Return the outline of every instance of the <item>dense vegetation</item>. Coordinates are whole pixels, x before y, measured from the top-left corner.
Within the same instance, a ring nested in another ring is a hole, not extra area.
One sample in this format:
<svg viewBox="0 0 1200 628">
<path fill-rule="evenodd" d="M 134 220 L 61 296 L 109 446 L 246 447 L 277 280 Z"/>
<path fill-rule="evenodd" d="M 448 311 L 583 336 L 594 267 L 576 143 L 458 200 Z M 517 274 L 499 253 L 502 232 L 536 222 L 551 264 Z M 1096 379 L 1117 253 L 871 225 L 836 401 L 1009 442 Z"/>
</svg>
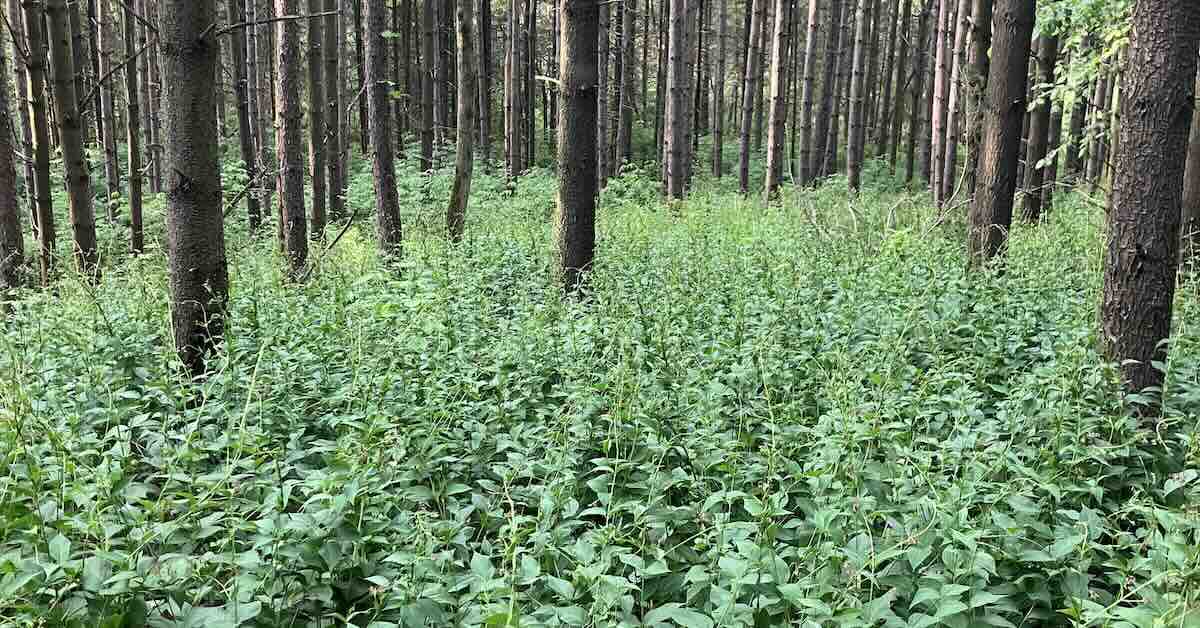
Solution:
<svg viewBox="0 0 1200 628">
<path fill-rule="evenodd" d="M 1200 622 L 1200 438 L 1200 335 L 1193 289 L 1182 290 L 1163 423 L 1146 430 L 1122 406 L 1116 370 L 1095 360 L 1103 214 L 1083 191 L 1064 197 L 1042 227 L 1015 231 L 1005 273 L 967 273 L 962 214 L 937 215 L 925 194 L 905 193 L 872 161 L 862 195 L 849 201 L 839 185 L 786 194 L 778 208 L 741 199 L 732 180 L 699 179 L 688 201 L 664 205 L 655 178 L 633 167 L 600 196 L 600 246 L 589 300 L 562 300 L 549 240 L 554 178 L 536 170 L 512 194 L 503 178 L 479 176 L 464 243 L 446 244 L 439 203 L 450 187 L 449 171 L 428 180 L 402 167 L 399 188 L 408 234 L 399 267 L 382 266 L 369 231 L 354 225 L 300 285 L 283 281 L 285 265 L 274 241 L 252 240 L 235 224 L 228 235 L 233 289 L 227 339 L 207 380 L 194 384 L 181 372 L 170 340 L 165 271 L 153 229 L 149 254 L 117 265 L 98 285 L 67 278 L 49 292 L 24 292 L 0 337 L 0 624 L 47 626 L 846 626 L 1192 626 Z M 348 196 L 351 211 L 369 211 L 371 172 L 356 162 Z M 161 196 L 148 203 L 147 225 L 161 225 Z"/>
</svg>

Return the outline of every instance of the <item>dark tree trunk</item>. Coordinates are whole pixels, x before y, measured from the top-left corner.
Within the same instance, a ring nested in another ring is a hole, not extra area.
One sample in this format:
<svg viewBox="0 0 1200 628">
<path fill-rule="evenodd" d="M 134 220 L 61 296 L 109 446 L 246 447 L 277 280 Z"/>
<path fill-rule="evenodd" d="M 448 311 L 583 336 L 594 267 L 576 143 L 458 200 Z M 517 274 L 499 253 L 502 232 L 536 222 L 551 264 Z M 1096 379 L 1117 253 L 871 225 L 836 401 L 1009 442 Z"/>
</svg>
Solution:
<svg viewBox="0 0 1200 628">
<path fill-rule="evenodd" d="M 1104 163 L 1107 158 L 1106 149 L 1108 130 L 1110 95 L 1108 76 L 1102 76 L 1097 82 L 1093 104 L 1093 116 L 1091 125 L 1093 136 L 1089 151 L 1086 177 L 1093 192 L 1098 187 L 1103 170 Z"/>
<path fill-rule="evenodd" d="M 222 217 L 222 196 L 213 87 L 219 51 L 218 36 L 209 27 L 217 19 L 214 3 L 191 0 L 163 0 L 159 35 L 163 46 L 165 101 L 165 155 L 167 163 L 167 240 L 172 324 L 176 349 L 184 365 L 196 376 L 204 372 L 206 357 L 222 339 L 229 288 Z"/>
<path fill-rule="evenodd" d="M 47 0 L 46 14 L 49 31 L 52 70 L 55 94 L 55 102 L 68 196 L 70 221 L 73 235 L 74 254 L 78 270 L 92 278 L 97 278 L 100 270 L 89 169 L 84 146 L 84 126 L 78 110 L 79 97 L 75 93 L 75 75 L 69 12 L 65 0 Z"/>
<path fill-rule="evenodd" d="M 345 184 L 345 165 L 342 148 L 343 141 L 341 120 L 344 108 L 344 96 L 340 76 L 342 65 L 341 57 L 342 31 L 337 14 L 325 17 L 323 50 L 325 67 L 324 77 L 326 103 L 325 118 L 325 139 L 327 166 L 325 175 L 327 188 L 329 216 L 331 221 L 338 222 L 345 218 L 344 190 Z M 324 0 L 324 8 L 327 13 L 338 11 L 338 0 Z"/>
<path fill-rule="evenodd" d="M 628 2 L 621 5 L 622 25 L 622 55 L 621 88 L 616 147 L 617 157 L 615 170 L 619 170 L 619 166 L 632 160 L 632 141 L 633 121 L 636 99 L 634 70 L 635 66 L 635 49 L 636 27 L 634 6 Z"/>
<path fill-rule="evenodd" d="M 147 51 L 147 87 L 150 98 L 149 119 L 150 142 L 148 146 L 149 156 L 149 170 L 152 192 L 161 193 L 163 189 L 161 161 L 162 143 L 161 133 L 162 125 L 161 115 L 162 91 L 162 80 L 159 56 L 159 41 L 156 34 Z M 159 11 L 157 2 L 147 3 L 148 10 L 153 4 L 153 10 L 149 12 L 148 18 L 156 23 Z"/>
<path fill-rule="evenodd" d="M 599 0 L 562 0 L 562 35 L 561 68 L 562 96 L 560 100 L 558 153 L 559 183 L 556 223 L 556 243 L 560 274 L 565 287 L 570 292 L 578 291 L 582 286 L 584 275 L 590 268 L 594 257 L 595 237 L 595 213 L 597 190 L 596 167 L 596 145 L 598 64 L 596 43 L 599 29 Z"/>
<path fill-rule="evenodd" d="M 686 190 L 686 157 L 691 144 L 686 137 L 686 124 L 688 116 L 688 83 L 691 79 L 691 68 L 688 63 L 689 56 L 687 23 L 688 0 L 671 0 L 669 39 L 669 56 L 666 87 L 667 97 L 664 126 L 663 146 L 665 179 L 664 190 L 669 199 L 682 199 Z M 601 30 L 603 19 L 603 9 L 600 10 Z M 599 67 L 597 72 L 603 74 Z"/>
<path fill-rule="evenodd" d="M 366 89 L 367 82 L 365 67 L 363 37 L 363 2 L 368 0 L 353 0 L 355 55 L 358 82 L 362 90 Z M 358 108 L 360 128 L 361 149 L 364 155 L 368 154 L 370 138 L 369 128 L 368 101 L 364 91 L 362 96 L 358 98 Z M 425 0 L 425 11 L 429 16 L 422 19 L 432 19 L 435 15 L 435 9 L 431 9 L 434 0 Z M 424 58 L 432 70 L 432 55 L 426 54 Z"/>
<path fill-rule="evenodd" d="M 0 295 L 4 289 L 17 287 L 19 280 L 19 271 L 24 262 L 24 247 L 14 162 L 14 133 L 0 131 Z M 8 81 L 8 47 L 0 41 L 0 129 L 17 129 L 11 117 Z M 4 13 L 4 7 L 0 4 L 0 18 L 9 19 Z"/>
<path fill-rule="evenodd" d="M 436 0 L 423 0 L 421 20 L 422 26 L 422 69 L 420 73 L 422 82 L 421 99 L 421 165 L 424 171 L 432 170 L 434 164 L 435 118 L 434 85 L 435 76 L 431 60 L 438 54 L 435 45 L 436 25 Z"/>
<path fill-rule="evenodd" d="M 835 125 L 831 119 L 834 115 L 834 107 L 837 96 L 837 59 L 840 51 L 839 36 L 843 19 L 843 0 L 828 0 L 828 26 L 825 39 L 825 46 L 823 62 L 822 97 L 814 123 L 810 172 L 811 176 L 810 181 L 818 177 L 824 176 L 824 167 L 830 128 Z"/>
<path fill-rule="evenodd" d="M 898 56 L 894 68 L 895 102 L 890 121 L 890 137 L 888 157 L 890 173 L 894 176 L 896 172 L 900 145 L 902 139 L 903 123 L 906 111 L 904 105 L 906 97 L 906 89 L 911 89 L 911 85 L 915 80 L 915 72 L 909 69 L 908 65 L 910 22 L 912 21 L 911 8 L 912 0 L 905 0 L 900 17 L 901 23 L 898 28 L 900 41 Z"/>
<path fill-rule="evenodd" d="M 887 48 L 885 54 L 883 73 L 883 85 L 880 93 L 876 132 L 876 154 L 880 157 L 890 154 L 890 145 L 894 136 L 892 134 L 893 107 L 900 109 L 901 100 L 898 95 L 893 96 L 893 85 L 899 88 L 897 77 L 901 72 L 896 70 L 903 67 L 903 59 L 897 64 L 896 47 L 900 39 L 904 39 L 907 34 L 902 28 L 905 23 L 911 0 L 905 0 L 903 10 L 900 5 L 900 0 L 891 0 L 892 11 L 888 20 Z"/>
<path fill-rule="evenodd" d="M 970 28 L 970 0 L 958 0 L 958 5 L 956 10 L 957 22 L 955 29 L 951 74 L 949 84 L 949 93 L 946 117 L 946 131 L 941 182 L 941 197 L 943 204 L 950 202 L 955 194 L 959 176 L 957 170 L 960 122 L 959 118 L 962 98 L 966 89 L 963 78 L 967 63 L 966 52 L 966 42 Z"/>
<path fill-rule="evenodd" d="M 1055 156 L 1046 164 L 1042 195 L 1043 211 L 1052 209 L 1054 196 L 1058 182 L 1059 164 L 1060 158 L 1058 154 L 1060 145 L 1064 114 L 1061 104 L 1055 104 L 1050 119 L 1050 128 L 1047 147 L 1047 152 Z"/>
<path fill-rule="evenodd" d="M 990 68 L 989 52 L 991 45 L 993 0 L 973 0 L 972 15 L 972 33 L 968 63 L 969 67 L 966 89 L 967 93 L 967 162 L 965 168 L 966 176 L 965 189 L 973 198 L 976 188 L 978 166 L 983 130 L 983 113 L 982 109 Z"/>
<path fill-rule="evenodd" d="M 946 40 L 951 37 L 950 17 L 950 7 L 954 0 L 936 0 L 938 12 L 933 40 L 933 50 L 934 60 L 932 114 L 931 125 L 931 156 L 928 181 L 936 202 L 940 207 L 943 201 L 941 179 L 944 172 L 945 142 L 949 67 Z"/>
<path fill-rule="evenodd" d="M 235 77 L 235 91 L 238 122 L 239 144 L 250 187 L 257 185 L 258 174 L 249 107 L 248 81 L 246 63 L 246 29 L 237 29 L 229 33 Z M 252 234 L 261 228 L 261 210 L 256 196 L 248 193 L 246 200 L 249 229 Z M 245 8 L 245 0 L 227 0 L 226 5 L 228 24 L 238 24 L 246 21 Z"/>
<path fill-rule="evenodd" d="M 808 187 L 815 178 L 815 170 L 813 166 L 814 140 L 813 110 L 816 90 L 815 80 L 819 60 L 816 54 L 816 42 L 819 31 L 821 0 L 809 0 L 807 16 L 808 17 L 803 69 L 803 75 L 799 129 L 800 138 L 799 177 L 801 187 Z"/>
<path fill-rule="evenodd" d="M 598 90 L 597 149 L 598 153 L 597 170 L 598 181 L 601 188 L 605 187 L 609 170 L 608 157 L 608 119 L 609 80 L 608 76 L 609 58 L 609 44 L 610 4 L 606 2 L 600 6 L 600 18 L 598 34 L 599 63 L 598 68 Z"/>
<path fill-rule="evenodd" d="M 375 195 L 376 229 L 381 251 L 384 256 L 396 256 L 401 252 L 402 238 L 394 164 L 393 144 L 391 140 L 391 108 L 389 104 L 389 84 L 387 70 L 388 41 L 383 35 L 386 28 L 386 11 L 384 0 L 366 0 L 366 60 L 367 98 L 369 105 L 370 144 L 373 150 L 373 174 Z"/>
<path fill-rule="evenodd" d="M 865 117 L 865 66 L 868 61 L 867 50 L 871 17 L 870 12 L 871 0 L 858 0 L 855 41 L 852 63 L 848 119 L 850 131 L 847 149 L 847 162 L 848 186 L 851 193 L 857 193 L 861 186 L 861 176 L 864 150 L 860 138 L 865 137 L 864 121 Z"/>
<path fill-rule="evenodd" d="M 932 0 L 925 0 L 918 22 L 917 36 L 914 41 L 914 49 L 910 96 L 910 120 L 907 140 L 905 181 L 910 184 L 914 179 L 918 159 L 917 150 L 924 128 L 926 107 L 922 99 L 925 92 L 925 77 L 928 64 L 928 49 L 925 45 L 930 16 L 930 7 Z"/>
<path fill-rule="evenodd" d="M 1037 223 L 1041 220 L 1043 187 L 1046 173 L 1044 168 L 1038 165 L 1046 156 L 1050 133 L 1051 95 L 1046 93 L 1031 114 L 1030 130 L 1025 172 L 1023 218 L 1026 222 Z M 1042 35 L 1039 39 L 1037 58 L 1038 76 L 1038 83 L 1042 85 L 1054 85 L 1058 50 L 1058 37 L 1050 35 Z"/>
<path fill-rule="evenodd" d="M 279 164 L 279 190 L 280 224 L 291 277 L 299 278 L 304 271 L 308 250 L 304 187 L 305 172 L 300 69 L 300 23 L 295 20 L 283 20 L 276 23 L 278 81 L 275 90 L 277 118 L 276 154 Z M 276 14 L 280 16 L 299 15 L 299 0 L 275 0 Z"/>
<path fill-rule="evenodd" d="M 750 38 L 747 48 L 745 82 L 742 105 L 742 120 L 740 132 L 739 188 L 743 196 L 749 192 L 749 168 L 751 156 L 751 139 L 755 108 L 755 102 L 758 94 L 761 75 L 760 65 L 761 55 L 759 51 L 765 16 L 765 5 L 769 0 L 752 0 L 753 10 L 749 33 Z M 675 0 L 672 5 L 672 28 L 674 29 L 676 20 L 682 20 L 682 16 L 675 16 L 676 7 L 685 7 L 686 3 Z M 673 30 L 671 45 L 683 40 L 683 35 L 676 41 Z M 674 62 L 678 53 L 672 50 L 671 57 Z"/>
<path fill-rule="evenodd" d="M 492 88 L 492 23 L 491 0 L 480 0 L 478 46 L 479 51 L 478 72 L 478 79 L 479 145 L 479 151 L 484 162 L 485 170 L 491 158 L 492 106 L 491 98 Z M 557 6 L 554 13 L 557 21 Z"/>
<path fill-rule="evenodd" d="M 40 0 L 24 0 L 23 5 L 27 57 L 26 68 L 30 115 L 32 122 L 32 147 L 35 176 L 36 214 L 33 220 L 34 234 L 39 246 L 39 253 L 41 280 L 43 286 L 48 286 L 53 273 L 56 233 L 51 194 L 50 171 L 50 136 L 45 84 L 46 74 L 46 42 L 44 32 L 43 6 Z"/>
<path fill-rule="evenodd" d="M 1021 126 L 1027 98 L 1027 66 L 1035 17 L 1035 0 L 997 0 L 995 7 L 992 53 L 984 115 L 983 138 L 979 168 L 979 187 L 969 213 L 970 225 L 968 254 L 972 265 L 978 268 L 1004 252 L 1011 223 L 1013 200 L 1019 156 Z"/>
<path fill-rule="evenodd" d="M 307 74 L 309 133 L 309 163 L 312 186 L 312 204 L 310 218 L 310 237 L 315 240 L 322 239 L 327 221 L 326 210 L 326 187 L 325 106 L 325 87 L 322 69 L 323 19 L 310 17 L 306 20 L 307 26 Z M 313 16 L 322 12 L 323 0 L 307 0 L 307 16 Z"/>
<path fill-rule="evenodd" d="M 787 75 L 791 10 L 791 2 L 787 0 L 775 0 L 775 12 L 776 16 L 771 44 L 770 79 L 768 141 L 766 172 L 765 196 L 769 200 L 776 194 L 783 174 L 784 154 L 784 136 L 786 131 Z"/>
<path fill-rule="evenodd" d="M 1069 123 L 1064 163 L 1065 178 L 1075 181 L 1083 174 L 1083 166 L 1081 146 L 1083 141 L 1087 107 L 1087 94 L 1076 92 L 1074 96 L 1075 100 Z"/>
<path fill-rule="evenodd" d="M 466 211 L 471 189 L 474 155 L 472 144 L 475 126 L 476 81 L 473 26 L 473 0 L 457 1 L 456 24 L 457 64 L 457 123 L 456 170 L 447 211 L 447 229 L 451 241 L 457 242 L 461 240 L 464 232 Z"/>
<path fill-rule="evenodd" d="M 1181 254 L 1184 261 L 1194 262 L 1200 249 L 1200 106 L 1193 107 L 1182 196 Z M 1197 73 L 1195 91 L 1200 95 L 1200 73 Z"/>
<path fill-rule="evenodd" d="M 1176 278 L 1182 191 L 1197 64 L 1197 43 L 1200 39 L 1200 4 L 1190 0 L 1141 0 L 1134 5 L 1127 67 L 1138 71 L 1124 72 L 1120 89 L 1120 126 L 1112 194 L 1109 207 L 1102 306 L 1102 338 L 1108 357 L 1119 366 L 1126 391 L 1140 393 L 1162 386 L 1164 373 L 1154 364 L 1167 362 L 1167 350 L 1163 342 L 1170 334 Z"/>
</svg>

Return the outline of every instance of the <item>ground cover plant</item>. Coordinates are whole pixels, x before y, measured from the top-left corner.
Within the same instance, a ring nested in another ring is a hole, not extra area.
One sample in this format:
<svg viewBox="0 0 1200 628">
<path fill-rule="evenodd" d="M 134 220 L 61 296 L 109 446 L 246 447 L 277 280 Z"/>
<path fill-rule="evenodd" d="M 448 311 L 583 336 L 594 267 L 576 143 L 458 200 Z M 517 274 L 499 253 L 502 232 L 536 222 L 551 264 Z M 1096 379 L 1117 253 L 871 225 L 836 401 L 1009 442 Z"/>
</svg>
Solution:
<svg viewBox="0 0 1200 628">
<path fill-rule="evenodd" d="M 1003 272 L 967 273 L 964 215 L 890 184 L 884 164 L 871 162 L 862 194 L 850 200 L 841 184 L 798 192 L 787 187 L 777 207 L 740 197 L 735 181 L 699 179 L 686 202 L 663 203 L 655 177 L 632 165 L 600 195 L 597 263 L 587 299 L 563 301 L 551 257 L 553 173 L 542 170 L 521 178 L 515 189 L 491 173 L 477 176 L 465 241 L 452 247 L 441 234 L 441 205 L 452 174 L 439 170 L 430 181 L 401 165 L 399 192 L 407 232 L 401 261 L 381 263 L 369 228 L 353 225 L 300 284 L 288 281 L 275 243 L 230 226 L 231 313 L 225 339 L 207 378 L 195 384 L 179 370 L 172 345 L 159 232 L 149 229 L 149 254 L 114 265 L 99 284 L 66 279 L 49 291 L 24 291 L 0 335 L 0 624 L 18 626 L 404 626 L 629 626 L 701 628 L 716 626 L 1113 626 L 1200 626 L 1200 381 L 1200 312 L 1191 278 L 1181 280 L 1163 420 L 1149 428 L 1131 413 L 1115 367 L 1096 360 L 1103 213 L 1084 191 L 1062 196 L 1042 227 L 1014 231 Z M 370 171 L 358 163 L 348 193 L 351 210 L 372 204 Z M 148 202 L 149 217 L 162 215 L 161 197 Z"/>
</svg>

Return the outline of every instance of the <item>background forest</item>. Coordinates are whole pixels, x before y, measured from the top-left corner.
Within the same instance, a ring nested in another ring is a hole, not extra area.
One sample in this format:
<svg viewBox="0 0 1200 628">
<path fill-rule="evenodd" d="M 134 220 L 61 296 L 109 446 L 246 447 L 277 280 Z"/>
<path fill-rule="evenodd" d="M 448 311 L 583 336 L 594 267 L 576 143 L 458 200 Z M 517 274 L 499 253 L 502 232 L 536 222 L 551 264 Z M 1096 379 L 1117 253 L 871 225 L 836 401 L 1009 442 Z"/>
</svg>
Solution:
<svg viewBox="0 0 1200 628">
<path fill-rule="evenodd" d="M 2 0 L 0 79 L 0 627 L 555 627 L 1200 627 L 1200 313 L 1191 252 L 1200 228 L 1200 108 L 1195 107 L 1200 6 L 1189 0 L 408 0 Z"/>
</svg>

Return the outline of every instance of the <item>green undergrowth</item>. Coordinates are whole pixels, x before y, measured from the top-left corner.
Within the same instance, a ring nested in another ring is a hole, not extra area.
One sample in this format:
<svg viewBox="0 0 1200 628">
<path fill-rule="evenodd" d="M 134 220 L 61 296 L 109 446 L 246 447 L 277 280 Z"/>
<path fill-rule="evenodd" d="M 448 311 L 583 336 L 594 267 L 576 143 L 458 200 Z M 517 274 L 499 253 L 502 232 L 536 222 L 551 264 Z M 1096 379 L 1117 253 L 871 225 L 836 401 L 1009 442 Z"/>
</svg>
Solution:
<svg viewBox="0 0 1200 628">
<path fill-rule="evenodd" d="M 396 267 L 381 266 L 371 234 L 371 177 L 359 163 L 348 196 L 360 219 L 329 253 L 314 243 L 315 271 L 303 286 L 286 283 L 274 242 L 249 240 L 237 208 L 229 221 L 232 298 L 228 341 L 205 382 L 185 382 L 172 361 L 163 253 L 156 243 L 142 259 L 119 259 L 119 230 L 104 226 L 111 266 L 95 289 L 66 275 L 50 293 L 23 292 L 0 332 L 0 622 L 16 626 L 368 626 L 925 627 L 1200 626 L 1200 438 L 1200 335 L 1194 287 L 1182 290 L 1164 423 L 1140 427 L 1116 392 L 1114 369 L 1095 356 L 1103 213 L 1085 195 L 1064 195 L 1044 226 L 1016 228 L 1005 273 L 966 274 L 961 207 L 938 219 L 925 196 L 905 192 L 872 163 L 864 195 L 848 201 L 841 178 L 768 207 L 736 196 L 736 179 L 700 179 L 687 202 L 664 206 L 651 168 L 632 168 L 603 191 L 591 297 L 563 301 L 551 273 L 553 173 L 537 169 L 511 189 L 479 168 L 465 243 L 451 248 L 440 234 L 449 171 L 424 179 L 407 164 L 399 174 L 407 243 Z M 161 197 L 148 203 L 151 243 L 161 236 Z"/>
</svg>

